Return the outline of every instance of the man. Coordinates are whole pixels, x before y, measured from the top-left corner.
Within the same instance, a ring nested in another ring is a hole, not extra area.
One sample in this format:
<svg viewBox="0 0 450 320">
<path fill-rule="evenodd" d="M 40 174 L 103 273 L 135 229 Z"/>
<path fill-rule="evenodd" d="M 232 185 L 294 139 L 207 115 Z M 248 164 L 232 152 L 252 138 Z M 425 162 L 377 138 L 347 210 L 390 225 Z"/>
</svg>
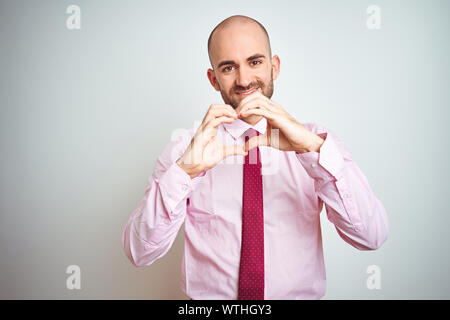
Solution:
<svg viewBox="0 0 450 320">
<path fill-rule="evenodd" d="M 385 209 L 373 193 L 364 175 L 351 158 L 342 141 L 326 128 L 316 124 L 302 124 L 287 113 L 282 106 L 270 100 L 273 93 L 273 82 L 280 72 L 280 59 L 276 55 L 272 57 L 269 37 L 264 27 L 255 20 L 244 16 L 232 16 L 220 23 L 209 36 L 208 49 L 212 68 L 206 73 L 213 87 L 221 93 L 224 103 L 211 105 L 197 130 L 191 130 L 168 144 L 158 159 L 143 199 L 131 216 L 123 233 L 123 244 L 126 255 L 135 266 L 147 266 L 163 256 L 170 248 L 183 222 L 185 230 L 185 247 L 182 265 L 182 289 L 192 299 L 316 299 L 325 295 L 325 274 L 319 216 L 324 203 L 328 219 L 334 224 L 342 240 L 361 250 L 375 250 L 387 239 L 388 225 Z"/>
</svg>

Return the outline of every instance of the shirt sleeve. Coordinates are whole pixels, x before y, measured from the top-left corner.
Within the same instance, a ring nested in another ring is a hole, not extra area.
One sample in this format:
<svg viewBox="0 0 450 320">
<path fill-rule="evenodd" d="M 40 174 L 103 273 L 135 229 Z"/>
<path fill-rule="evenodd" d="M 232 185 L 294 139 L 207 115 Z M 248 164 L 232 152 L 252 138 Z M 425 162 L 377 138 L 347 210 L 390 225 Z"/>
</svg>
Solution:
<svg viewBox="0 0 450 320">
<path fill-rule="evenodd" d="M 378 248 L 386 241 L 388 233 L 388 220 L 386 211 L 382 204 L 375 196 L 364 174 L 352 159 L 351 155 L 346 149 L 342 140 L 326 128 L 315 124 L 305 124 L 306 128 L 317 134 L 325 140 L 318 152 L 296 153 L 298 159 L 307 173 L 315 182 L 316 190 L 318 194 L 321 208 L 324 202 L 328 219 L 334 224 L 340 237 L 349 244 L 360 250 L 373 250 Z"/>
<path fill-rule="evenodd" d="M 187 207 L 187 201 L 201 175 L 193 179 L 175 163 L 184 152 L 194 133 L 190 132 L 185 135 L 181 135 L 169 142 L 157 160 L 153 173 L 148 180 L 147 186 L 143 197 L 138 206 L 129 218 L 122 235 L 123 248 L 126 255 L 135 266 L 145 266 L 149 265 L 166 254 L 171 247 L 181 226 L 185 219 Z"/>
</svg>

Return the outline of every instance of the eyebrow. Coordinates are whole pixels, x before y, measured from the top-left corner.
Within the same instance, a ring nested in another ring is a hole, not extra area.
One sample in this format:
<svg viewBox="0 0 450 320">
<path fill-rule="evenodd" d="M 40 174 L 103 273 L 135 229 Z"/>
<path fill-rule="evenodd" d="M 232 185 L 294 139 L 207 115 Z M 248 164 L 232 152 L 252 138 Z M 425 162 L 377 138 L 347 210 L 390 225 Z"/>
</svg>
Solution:
<svg viewBox="0 0 450 320">
<path fill-rule="evenodd" d="M 249 61 L 260 58 L 266 58 L 266 56 L 262 54 L 258 53 L 247 58 L 247 61 Z M 226 61 L 222 61 L 218 64 L 217 68 L 219 68 L 225 65 L 234 64 L 236 63 L 232 60 L 224 60 Z"/>
</svg>

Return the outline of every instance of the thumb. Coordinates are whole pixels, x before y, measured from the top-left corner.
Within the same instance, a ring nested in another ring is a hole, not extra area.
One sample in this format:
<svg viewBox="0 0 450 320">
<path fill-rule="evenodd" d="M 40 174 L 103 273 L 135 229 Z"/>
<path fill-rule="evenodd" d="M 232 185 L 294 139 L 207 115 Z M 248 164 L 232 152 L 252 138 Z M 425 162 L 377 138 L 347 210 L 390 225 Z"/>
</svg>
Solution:
<svg viewBox="0 0 450 320">
<path fill-rule="evenodd" d="M 224 146 L 223 149 L 224 158 L 225 158 L 232 155 L 241 155 L 245 156 L 247 155 L 247 151 L 244 148 L 244 147 L 237 145 L 227 145 L 229 146 Z"/>
</svg>

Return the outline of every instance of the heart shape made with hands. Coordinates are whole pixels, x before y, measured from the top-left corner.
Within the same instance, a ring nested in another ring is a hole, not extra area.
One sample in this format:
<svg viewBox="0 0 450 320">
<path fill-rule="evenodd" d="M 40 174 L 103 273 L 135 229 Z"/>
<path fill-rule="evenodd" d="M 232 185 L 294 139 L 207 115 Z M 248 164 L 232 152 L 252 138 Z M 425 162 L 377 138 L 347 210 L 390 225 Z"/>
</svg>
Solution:
<svg viewBox="0 0 450 320">
<path fill-rule="evenodd" d="M 268 98 L 259 91 L 255 92 L 244 98 L 236 109 L 239 118 L 249 123 L 254 124 L 263 117 L 267 119 L 267 127 L 265 133 L 251 138 L 245 143 L 245 150 L 247 151 L 258 146 L 268 146 L 276 148 L 283 151 L 294 151 L 301 153 L 319 150 L 324 141 L 322 138 L 310 131 L 291 116 L 278 104 Z"/>
</svg>

